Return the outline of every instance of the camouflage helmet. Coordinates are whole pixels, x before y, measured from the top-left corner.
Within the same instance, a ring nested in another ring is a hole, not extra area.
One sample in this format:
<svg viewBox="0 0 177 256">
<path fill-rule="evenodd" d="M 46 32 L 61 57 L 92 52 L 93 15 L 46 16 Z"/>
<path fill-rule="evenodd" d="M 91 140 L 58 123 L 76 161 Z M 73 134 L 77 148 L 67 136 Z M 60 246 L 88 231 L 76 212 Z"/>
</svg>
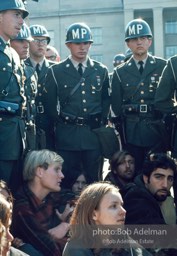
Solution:
<svg viewBox="0 0 177 256">
<path fill-rule="evenodd" d="M 34 37 L 46 37 L 48 42 L 47 41 L 48 45 L 50 43 L 50 39 L 51 39 L 47 30 L 44 26 L 40 25 L 32 25 L 30 26 L 31 36 Z"/>
<path fill-rule="evenodd" d="M 33 39 L 31 35 L 31 33 L 29 27 L 24 23 L 22 26 L 22 27 L 18 35 L 17 36 L 14 40 L 23 40 L 32 41 Z"/>
<path fill-rule="evenodd" d="M 67 30 L 65 43 L 80 43 L 89 42 L 93 43 L 93 40 L 90 28 L 84 23 L 74 23 L 69 26 Z"/>
<path fill-rule="evenodd" d="M 131 21 L 127 24 L 127 25 L 125 29 L 125 41 L 129 40 L 130 39 L 141 37 L 148 36 L 146 37 L 152 38 L 152 33 L 150 27 L 147 22 L 141 19 L 135 19 Z"/>
<path fill-rule="evenodd" d="M 23 12 L 23 18 L 26 18 L 28 15 L 29 14 L 24 5 L 23 1 L 21 0 L 3 0 L 3 1 L 1 0 L 0 5 L 0 13 L 1 11 L 14 10 L 19 10 Z"/>
<path fill-rule="evenodd" d="M 113 63 L 114 67 L 115 67 L 123 63 L 124 63 L 125 57 L 125 55 L 123 54 L 118 54 L 114 56 Z"/>
</svg>

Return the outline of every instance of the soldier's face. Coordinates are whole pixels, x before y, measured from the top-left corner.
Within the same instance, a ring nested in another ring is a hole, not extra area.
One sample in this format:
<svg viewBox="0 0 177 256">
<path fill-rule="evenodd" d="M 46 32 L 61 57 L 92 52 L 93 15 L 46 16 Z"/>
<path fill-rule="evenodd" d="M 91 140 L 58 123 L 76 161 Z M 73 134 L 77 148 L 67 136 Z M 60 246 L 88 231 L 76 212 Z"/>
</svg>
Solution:
<svg viewBox="0 0 177 256">
<path fill-rule="evenodd" d="M 141 37 L 137 38 L 129 39 L 127 42 L 127 46 L 131 49 L 133 53 L 135 58 L 139 59 L 139 57 L 142 57 L 147 55 L 148 50 L 152 43 L 152 40 L 150 38 L 146 37 Z"/>
<path fill-rule="evenodd" d="M 66 44 L 70 51 L 73 59 L 79 62 L 84 62 L 82 61 L 86 60 L 86 58 L 88 54 L 88 52 L 91 46 L 91 43 L 90 42 L 87 42 L 83 43 L 68 43 Z"/>
<path fill-rule="evenodd" d="M 19 55 L 20 59 L 26 59 L 29 55 L 29 41 L 25 40 L 12 40 L 11 43 L 11 45 L 16 51 Z"/>
<path fill-rule="evenodd" d="M 31 42 L 30 43 L 30 55 L 33 57 L 44 57 L 46 52 L 47 46 L 47 39 L 48 38 L 39 36 L 37 37 L 32 37 L 35 39 Z"/>
<path fill-rule="evenodd" d="M 22 11 L 18 10 L 6 10 L 8 11 L 4 11 L 0 12 L 0 36 L 2 36 L 4 40 L 9 41 L 7 40 L 12 39 L 16 38 L 16 37 L 20 31 L 21 28 L 23 24 L 23 15 Z"/>
</svg>

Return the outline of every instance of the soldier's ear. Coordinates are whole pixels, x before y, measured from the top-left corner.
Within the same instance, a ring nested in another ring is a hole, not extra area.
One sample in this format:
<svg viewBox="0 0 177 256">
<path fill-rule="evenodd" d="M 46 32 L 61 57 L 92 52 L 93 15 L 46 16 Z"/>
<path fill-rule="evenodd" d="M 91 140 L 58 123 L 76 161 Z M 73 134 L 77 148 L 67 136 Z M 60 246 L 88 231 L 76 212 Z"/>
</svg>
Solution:
<svg viewBox="0 0 177 256">
<path fill-rule="evenodd" d="M 150 37 L 148 41 L 149 41 L 149 47 L 150 47 L 152 43 L 152 39 Z"/>
<path fill-rule="evenodd" d="M 70 48 L 70 43 L 66 43 L 65 45 L 66 45 L 69 50 Z"/>
</svg>

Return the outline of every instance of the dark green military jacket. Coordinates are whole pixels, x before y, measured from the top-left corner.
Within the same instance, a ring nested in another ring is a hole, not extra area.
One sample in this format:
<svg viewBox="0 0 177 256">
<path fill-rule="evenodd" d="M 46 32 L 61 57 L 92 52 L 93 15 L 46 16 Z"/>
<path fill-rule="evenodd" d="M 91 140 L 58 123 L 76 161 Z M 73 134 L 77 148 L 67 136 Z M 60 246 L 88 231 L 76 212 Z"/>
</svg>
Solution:
<svg viewBox="0 0 177 256">
<path fill-rule="evenodd" d="M 148 56 L 145 67 L 142 76 L 140 73 L 132 56 L 127 62 L 126 62 L 114 70 L 112 81 L 112 90 L 111 99 L 112 109 L 115 115 L 118 116 L 123 115 L 125 120 L 125 133 L 127 142 L 138 146 L 147 147 L 152 146 L 160 140 L 160 135 L 155 127 L 152 123 L 156 118 L 153 113 L 155 92 L 156 92 L 158 82 L 166 62 L 164 59 L 159 58 L 149 55 Z"/>
<path fill-rule="evenodd" d="M 18 114 L 8 115 L 5 113 L 0 112 L 0 160 L 15 160 L 19 159 L 24 148 L 25 143 L 25 125 L 24 121 L 21 117 L 22 111 L 25 107 L 25 102 L 26 102 L 24 94 L 23 73 L 21 68 L 20 61 L 19 57 L 15 51 L 11 48 L 0 38 L 0 60 L 1 58 L 0 65 L 0 100 L 12 103 L 16 103 L 19 104 L 19 109 Z"/>
<path fill-rule="evenodd" d="M 167 61 L 167 64 L 163 71 L 162 76 L 160 80 L 156 91 L 155 100 L 155 107 L 159 110 L 165 113 L 176 113 L 177 111 L 177 106 L 176 102 L 175 93 L 177 89 L 177 55 L 172 57 Z"/>
<path fill-rule="evenodd" d="M 29 66 L 29 65 L 22 62 L 22 66 L 24 70 L 25 79 L 24 83 L 25 87 L 26 105 L 26 110 L 24 115 L 26 126 L 26 152 L 37 149 L 36 140 L 36 127 L 35 123 L 36 113 L 36 106 L 35 101 L 37 93 L 37 75 L 33 67 Z"/>
<path fill-rule="evenodd" d="M 48 61 L 45 57 L 38 77 L 37 78 L 37 94 L 35 98 L 36 110 L 36 116 L 35 120 L 37 132 L 37 146 L 36 144 L 37 149 L 47 148 L 53 150 L 55 149 L 53 134 L 54 132 L 51 130 L 55 127 L 53 127 L 52 120 L 46 118 L 46 115 L 44 110 L 43 97 L 44 84 L 46 75 L 49 67 L 54 64 L 56 62 Z M 28 58 L 25 62 L 25 63 L 33 68 L 30 58 Z"/>
<path fill-rule="evenodd" d="M 45 77 L 47 73 L 49 67 L 55 63 L 53 62 L 51 62 L 46 59 L 44 59 L 41 70 L 39 76 L 38 78 L 37 76 L 37 91 L 36 100 L 37 114 L 43 114 L 43 100 L 42 98 L 44 85 Z M 34 72 L 35 70 L 31 62 L 29 57 L 27 60 L 25 60 L 26 65 L 30 66 L 33 68 Z M 37 120 L 37 126 L 40 126 L 40 121 Z M 41 118 L 36 118 L 39 119 Z M 40 107 L 41 105 L 41 109 Z"/>
<path fill-rule="evenodd" d="M 108 91 L 109 87 L 109 83 L 108 70 L 104 65 L 89 58 L 87 62 L 87 66 L 83 75 L 83 81 L 73 95 L 67 100 L 73 88 L 77 85 L 81 78 L 79 74 L 69 58 L 51 67 L 48 72 L 46 79 L 45 90 L 46 90 L 45 103 L 45 110 L 49 118 L 53 118 L 56 122 L 56 146 L 58 150 L 82 150 L 95 149 L 99 148 L 99 143 L 95 133 L 92 132 L 90 123 L 87 125 L 79 125 L 63 122 L 60 117 L 63 112 L 65 117 L 71 119 L 80 117 L 88 120 L 97 114 L 101 116 L 102 121 L 107 119 L 110 105 L 110 99 Z"/>
<path fill-rule="evenodd" d="M 33 68 L 27 64 L 23 63 L 22 68 L 23 66 L 24 71 L 25 79 L 24 85 L 25 83 L 25 92 L 27 103 L 27 112 L 25 118 L 26 116 L 26 121 L 29 123 L 31 121 L 35 122 L 34 121 L 34 120 L 36 113 L 35 99 L 37 94 L 37 76 Z"/>
</svg>

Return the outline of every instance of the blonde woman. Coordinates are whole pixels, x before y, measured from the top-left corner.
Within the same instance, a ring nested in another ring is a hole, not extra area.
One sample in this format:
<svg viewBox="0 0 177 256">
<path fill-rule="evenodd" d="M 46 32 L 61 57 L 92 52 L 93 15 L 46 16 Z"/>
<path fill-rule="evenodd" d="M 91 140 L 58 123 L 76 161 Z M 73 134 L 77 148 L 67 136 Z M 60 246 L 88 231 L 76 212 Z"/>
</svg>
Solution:
<svg viewBox="0 0 177 256">
<path fill-rule="evenodd" d="M 110 237 L 106 235 L 107 236 L 102 236 L 98 235 L 97 231 L 102 228 L 105 230 L 111 227 L 112 230 L 123 225 L 125 220 L 126 212 L 123 206 L 123 201 L 120 193 L 118 188 L 111 184 L 106 182 L 98 182 L 90 185 L 82 192 L 70 220 L 70 231 L 71 236 L 70 240 L 66 245 L 62 256 L 93 256 L 97 255 L 102 256 L 125 256 L 135 256 L 139 255 L 143 256 L 147 256 L 151 255 L 151 254 L 136 244 L 134 249 L 128 244 L 126 249 L 118 248 L 110 248 L 110 244 L 108 247 L 106 244 Z"/>
</svg>

